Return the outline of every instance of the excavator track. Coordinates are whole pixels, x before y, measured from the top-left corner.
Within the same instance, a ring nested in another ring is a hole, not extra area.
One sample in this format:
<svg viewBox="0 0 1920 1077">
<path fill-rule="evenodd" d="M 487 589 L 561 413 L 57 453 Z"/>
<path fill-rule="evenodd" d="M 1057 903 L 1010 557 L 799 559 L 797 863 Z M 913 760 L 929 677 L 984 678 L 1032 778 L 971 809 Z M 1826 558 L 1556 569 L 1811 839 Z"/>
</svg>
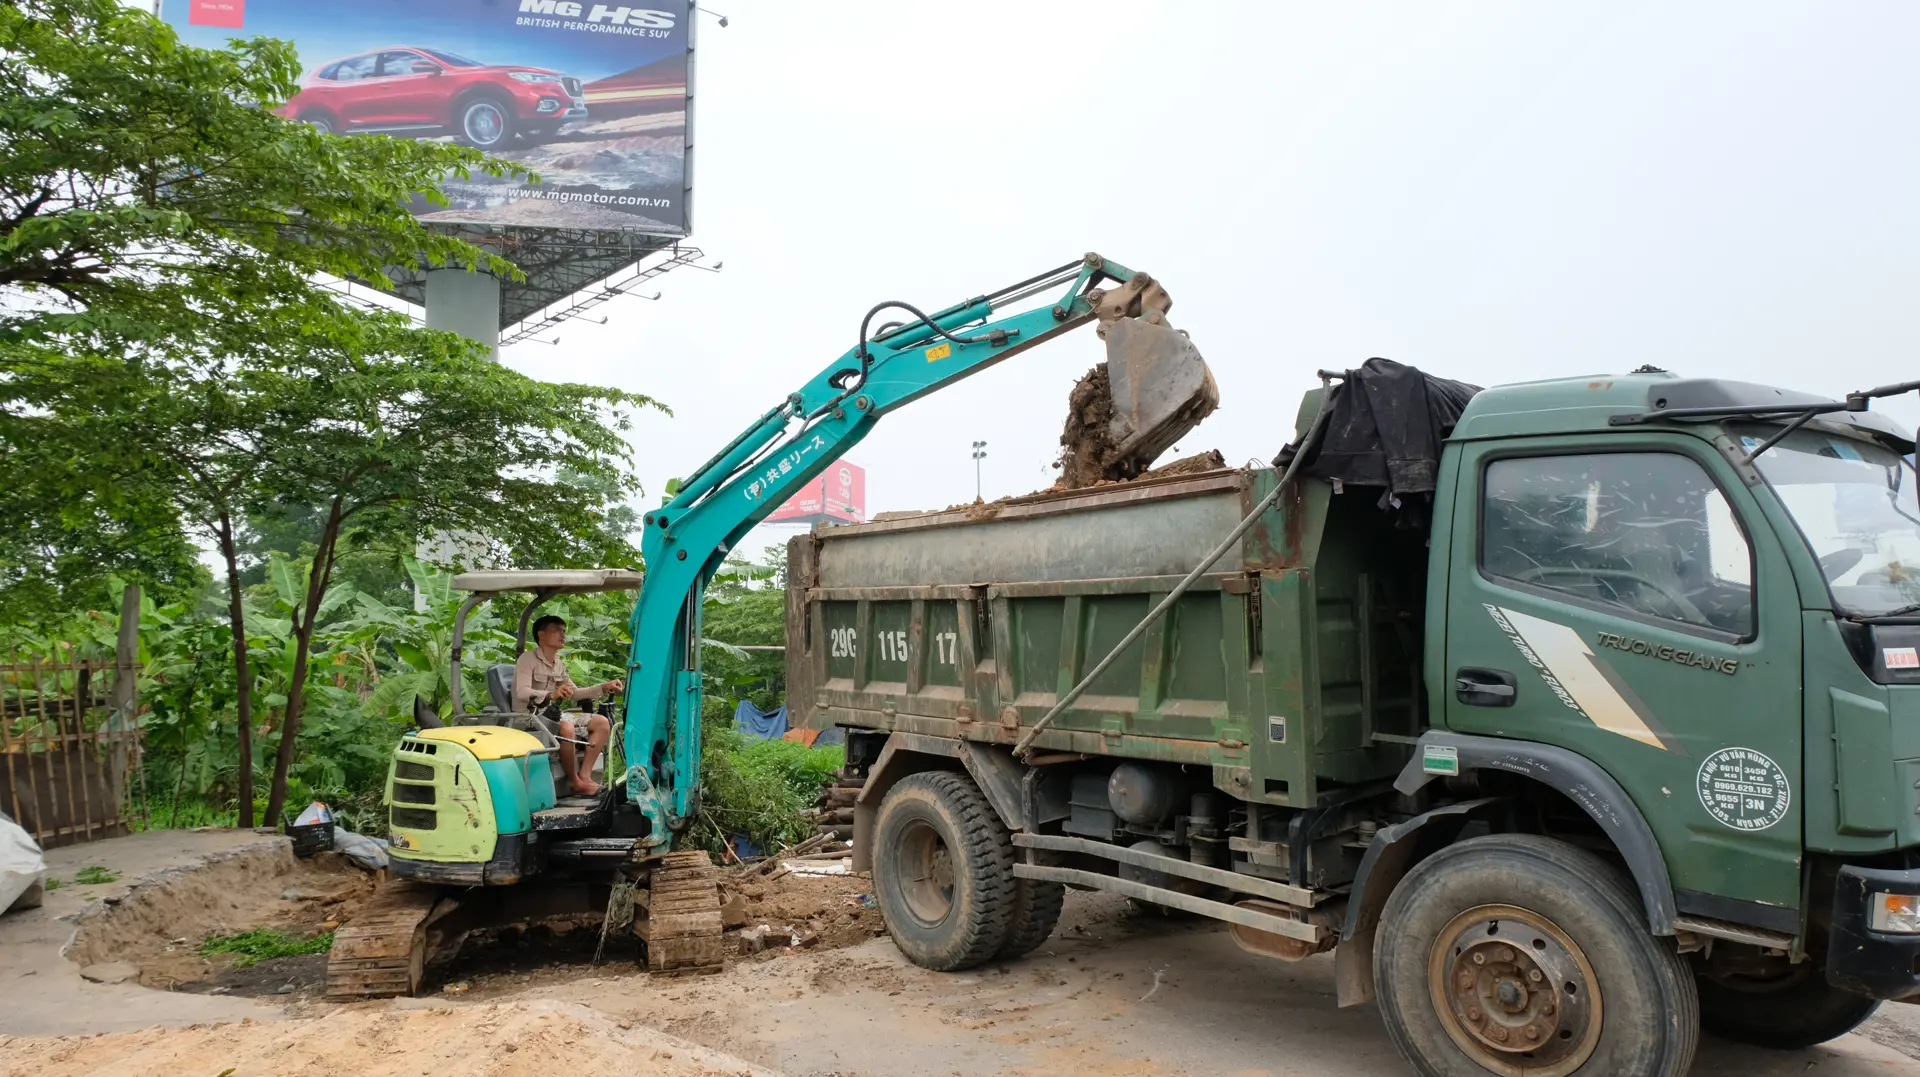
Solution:
<svg viewBox="0 0 1920 1077">
<path fill-rule="evenodd" d="M 636 920 L 635 929 L 646 944 L 650 972 L 674 976 L 721 971 L 724 963 L 723 923 L 717 873 L 707 853 L 698 850 L 668 853 L 652 871 L 647 911 Z"/>
<path fill-rule="evenodd" d="M 383 884 L 359 914 L 336 932 L 327 967 L 327 997 L 336 1002 L 413 995 L 422 983 L 428 948 L 428 929 L 437 909 L 443 913 L 455 903 L 435 887 L 396 879 Z"/>
</svg>

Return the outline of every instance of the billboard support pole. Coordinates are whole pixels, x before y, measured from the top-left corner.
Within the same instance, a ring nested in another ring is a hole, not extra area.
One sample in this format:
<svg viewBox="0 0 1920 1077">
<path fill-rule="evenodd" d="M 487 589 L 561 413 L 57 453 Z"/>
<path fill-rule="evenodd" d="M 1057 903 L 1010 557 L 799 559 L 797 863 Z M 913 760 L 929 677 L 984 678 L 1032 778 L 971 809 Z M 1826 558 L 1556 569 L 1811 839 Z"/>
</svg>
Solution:
<svg viewBox="0 0 1920 1077">
<path fill-rule="evenodd" d="M 499 357 L 501 286 L 499 279 L 489 273 L 448 268 L 428 271 L 424 278 L 425 319 L 427 327 L 455 333 L 477 341 L 487 348 L 487 357 L 496 361 Z"/>
</svg>

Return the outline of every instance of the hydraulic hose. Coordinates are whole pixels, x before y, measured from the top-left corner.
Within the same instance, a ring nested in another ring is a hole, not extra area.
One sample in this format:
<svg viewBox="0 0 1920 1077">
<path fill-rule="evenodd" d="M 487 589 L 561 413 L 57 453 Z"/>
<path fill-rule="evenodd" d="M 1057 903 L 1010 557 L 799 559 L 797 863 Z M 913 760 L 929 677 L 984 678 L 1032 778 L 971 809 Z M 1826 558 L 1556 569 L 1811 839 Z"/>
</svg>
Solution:
<svg viewBox="0 0 1920 1077">
<path fill-rule="evenodd" d="M 1199 563 L 1095 666 L 1019 739 L 1013 750 L 1014 757 L 1023 759 L 1031 753 L 1035 739 L 1057 719 L 1099 677 L 1191 588 L 1209 568 L 1248 532 L 1290 486 L 1329 414 L 1333 395 L 1330 375 L 1322 371 L 1323 395 L 1314 418 L 1291 461 L 1275 486 L 1225 538 L 1200 559 Z"/>
</svg>

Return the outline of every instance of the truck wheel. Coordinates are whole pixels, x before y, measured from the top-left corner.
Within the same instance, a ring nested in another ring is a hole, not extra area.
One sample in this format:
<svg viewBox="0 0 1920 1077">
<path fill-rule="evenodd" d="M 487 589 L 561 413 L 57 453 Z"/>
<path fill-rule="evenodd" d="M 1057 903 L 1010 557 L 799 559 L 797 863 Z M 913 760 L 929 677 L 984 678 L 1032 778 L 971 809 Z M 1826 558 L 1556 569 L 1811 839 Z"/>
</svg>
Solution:
<svg viewBox="0 0 1920 1077">
<path fill-rule="evenodd" d="M 978 966 L 998 953 L 1009 938 L 1009 917 L 1015 906 L 1012 847 L 1009 837 L 982 794 L 965 776 L 950 772 L 920 772 L 901 779 L 885 796 L 876 823 L 873 879 L 878 904 L 895 944 L 914 964 L 940 972 Z"/>
<path fill-rule="evenodd" d="M 455 133 L 458 141 L 469 146 L 484 149 L 491 149 L 510 142 L 514 134 L 515 123 L 511 108 L 499 99 L 488 94 L 481 94 L 457 103 L 455 113 Z"/>
<path fill-rule="evenodd" d="M 1534 1077 L 1635 1075 L 1684 1077 L 1691 1064 L 1699 1034 L 1698 996 L 1689 969 L 1670 943 L 1649 934 L 1638 898 L 1618 870 L 1587 851 L 1543 836 L 1502 834 L 1479 837 L 1447 847 L 1416 866 L 1392 892 L 1381 916 L 1373 970 L 1383 1019 L 1397 1048 L 1425 1077 L 1466 1077 L 1487 1074 Z"/>
<path fill-rule="evenodd" d="M 1063 908 L 1065 887 L 1060 884 L 1028 879 L 1015 879 L 1012 906 L 1009 918 L 1008 938 L 995 956 L 1005 959 L 1019 958 L 1029 954 L 1048 938 L 1056 927 Z"/>
<path fill-rule="evenodd" d="M 1880 1001 L 1843 991 L 1828 983 L 1820 966 L 1813 962 L 1781 967 L 1777 976 L 1730 975 L 1702 964 L 1696 965 L 1702 1024 L 1711 1033 L 1738 1042 L 1776 1049 L 1799 1049 L 1834 1039 L 1854 1029 L 1875 1012 Z"/>
</svg>

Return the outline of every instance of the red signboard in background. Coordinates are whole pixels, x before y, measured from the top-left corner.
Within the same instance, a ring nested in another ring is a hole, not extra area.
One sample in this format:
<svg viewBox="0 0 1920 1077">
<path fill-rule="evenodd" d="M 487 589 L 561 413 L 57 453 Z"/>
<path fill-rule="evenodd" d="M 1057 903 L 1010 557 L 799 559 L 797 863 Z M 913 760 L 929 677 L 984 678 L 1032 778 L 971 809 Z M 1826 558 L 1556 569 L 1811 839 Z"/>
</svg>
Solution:
<svg viewBox="0 0 1920 1077">
<path fill-rule="evenodd" d="M 244 10 L 245 0 L 189 0 L 189 24 L 228 28 L 244 28 Z"/>
<path fill-rule="evenodd" d="M 839 461 L 830 465 L 819 477 L 796 489 L 793 495 L 764 521 L 770 523 L 803 524 L 827 523 L 838 524 L 863 522 L 865 518 L 864 497 L 864 468 L 844 461 Z"/>
</svg>

